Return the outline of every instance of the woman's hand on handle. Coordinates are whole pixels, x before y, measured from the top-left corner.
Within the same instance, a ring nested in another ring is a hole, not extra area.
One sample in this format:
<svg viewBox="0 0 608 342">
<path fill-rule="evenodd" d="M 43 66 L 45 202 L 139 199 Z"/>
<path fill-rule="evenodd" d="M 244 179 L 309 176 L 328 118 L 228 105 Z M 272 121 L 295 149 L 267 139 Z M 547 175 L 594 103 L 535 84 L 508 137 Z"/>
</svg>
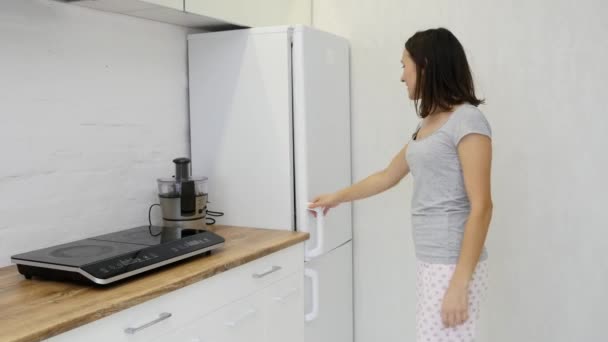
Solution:
<svg viewBox="0 0 608 342">
<path fill-rule="evenodd" d="M 332 193 L 330 194 L 326 194 L 320 195 L 314 198 L 307 208 L 311 209 L 320 208 L 324 208 L 323 215 L 326 215 L 330 209 L 334 208 L 339 205 L 342 201 L 338 193 Z M 312 214 L 316 216 L 316 212 L 314 210 Z"/>
</svg>

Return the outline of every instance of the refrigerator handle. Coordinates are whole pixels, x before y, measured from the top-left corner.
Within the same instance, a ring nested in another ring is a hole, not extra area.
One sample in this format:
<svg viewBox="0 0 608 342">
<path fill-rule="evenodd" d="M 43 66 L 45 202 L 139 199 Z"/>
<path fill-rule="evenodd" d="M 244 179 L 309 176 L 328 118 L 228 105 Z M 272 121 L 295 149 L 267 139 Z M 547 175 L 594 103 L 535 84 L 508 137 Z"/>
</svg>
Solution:
<svg viewBox="0 0 608 342">
<path fill-rule="evenodd" d="M 317 243 L 315 248 L 305 251 L 305 256 L 307 260 L 309 260 L 322 254 L 323 250 L 324 240 L 324 216 L 323 212 L 324 208 L 317 207 L 319 208 L 309 209 L 308 210 L 316 212 L 316 231 Z"/>
<path fill-rule="evenodd" d="M 308 322 L 315 320 L 318 316 L 319 310 L 319 280 L 318 271 L 309 268 L 305 268 L 304 273 L 305 277 L 307 277 L 311 279 L 312 308 L 310 313 L 305 314 L 305 321 Z"/>
</svg>

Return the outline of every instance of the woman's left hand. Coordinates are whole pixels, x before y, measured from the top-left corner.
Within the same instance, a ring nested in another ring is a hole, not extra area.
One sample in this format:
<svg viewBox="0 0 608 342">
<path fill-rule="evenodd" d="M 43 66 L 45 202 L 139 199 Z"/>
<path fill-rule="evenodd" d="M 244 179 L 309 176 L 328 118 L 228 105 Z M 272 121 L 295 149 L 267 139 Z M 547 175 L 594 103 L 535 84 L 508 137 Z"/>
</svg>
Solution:
<svg viewBox="0 0 608 342">
<path fill-rule="evenodd" d="M 443 323 L 445 327 L 455 327 L 462 324 L 468 320 L 468 285 L 459 285 L 451 283 L 448 288 L 444 296 L 442 306 L 441 315 Z"/>
</svg>

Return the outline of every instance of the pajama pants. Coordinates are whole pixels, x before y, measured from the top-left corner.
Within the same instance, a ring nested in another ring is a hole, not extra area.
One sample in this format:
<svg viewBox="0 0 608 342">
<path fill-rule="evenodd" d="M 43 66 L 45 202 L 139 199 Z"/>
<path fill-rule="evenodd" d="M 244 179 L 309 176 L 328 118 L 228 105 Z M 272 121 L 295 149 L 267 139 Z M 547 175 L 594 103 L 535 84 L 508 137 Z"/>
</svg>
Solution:
<svg viewBox="0 0 608 342">
<path fill-rule="evenodd" d="M 432 264 L 417 260 L 417 279 L 416 336 L 416 342 L 474 342 L 476 335 L 476 323 L 479 318 L 479 307 L 487 289 L 487 260 L 479 262 L 475 270 L 469 286 L 469 293 L 468 320 L 461 325 L 451 328 L 444 328 L 441 317 L 441 311 L 443 299 L 456 265 L 450 264 Z"/>
</svg>

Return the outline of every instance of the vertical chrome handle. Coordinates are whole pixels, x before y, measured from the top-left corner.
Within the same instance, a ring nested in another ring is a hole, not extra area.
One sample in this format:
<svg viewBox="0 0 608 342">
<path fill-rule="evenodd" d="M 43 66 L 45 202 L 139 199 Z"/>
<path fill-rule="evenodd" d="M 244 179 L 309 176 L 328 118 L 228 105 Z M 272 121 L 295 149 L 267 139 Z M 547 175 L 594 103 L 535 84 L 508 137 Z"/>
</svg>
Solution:
<svg viewBox="0 0 608 342">
<path fill-rule="evenodd" d="M 158 318 L 152 321 L 142 325 L 138 327 L 132 328 L 130 327 L 125 329 L 124 332 L 128 334 L 134 334 L 139 331 L 167 319 L 173 315 L 170 313 L 164 312 L 160 314 Z"/>
<path fill-rule="evenodd" d="M 262 273 L 255 273 L 251 276 L 253 276 L 253 278 L 258 279 L 266 276 L 270 274 L 278 271 L 282 269 L 282 267 L 278 266 L 272 266 L 272 267 L 269 271 Z"/>
</svg>

